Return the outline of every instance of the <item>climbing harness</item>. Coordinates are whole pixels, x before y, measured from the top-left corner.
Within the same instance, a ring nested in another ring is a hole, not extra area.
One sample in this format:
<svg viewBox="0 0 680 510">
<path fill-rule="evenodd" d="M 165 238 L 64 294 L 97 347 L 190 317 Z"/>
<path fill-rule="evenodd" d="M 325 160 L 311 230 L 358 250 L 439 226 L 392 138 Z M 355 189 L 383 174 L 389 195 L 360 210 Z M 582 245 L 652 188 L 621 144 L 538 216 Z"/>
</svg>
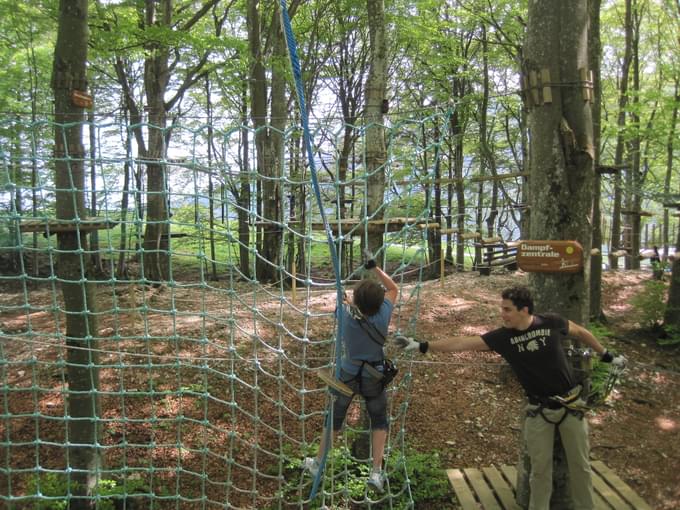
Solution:
<svg viewBox="0 0 680 510">
<path fill-rule="evenodd" d="M 568 415 L 572 415 L 582 420 L 587 409 L 586 402 L 581 398 L 582 388 L 581 384 L 576 386 L 563 395 L 555 395 L 547 397 L 542 397 L 531 395 L 528 396 L 529 404 L 537 406 L 535 409 L 528 409 L 526 412 L 527 416 L 532 418 L 540 415 L 545 421 L 558 427 L 565 420 Z M 554 410 L 562 409 L 566 409 L 558 421 L 553 421 L 546 416 L 544 412 L 545 409 Z"/>
<path fill-rule="evenodd" d="M 398 373 L 398 369 L 392 361 L 383 357 L 382 360 L 371 362 L 363 360 L 350 360 L 353 365 L 360 366 L 359 372 L 355 377 L 359 382 L 361 391 L 361 378 L 364 368 L 370 376 L 377 380 L 382 382 L 384 388 L 391 382 Z M 353 305 L 349 305 L 349 313 L 357 322 L 360 326 L 368 335 L 370 339 L 376 343 L 382 348 L 386 341 L 385 336 L 373 324 L 369 322 L 358 308 Z M 379 366 L 383 370 L 378 370 Z"/>
</svg>

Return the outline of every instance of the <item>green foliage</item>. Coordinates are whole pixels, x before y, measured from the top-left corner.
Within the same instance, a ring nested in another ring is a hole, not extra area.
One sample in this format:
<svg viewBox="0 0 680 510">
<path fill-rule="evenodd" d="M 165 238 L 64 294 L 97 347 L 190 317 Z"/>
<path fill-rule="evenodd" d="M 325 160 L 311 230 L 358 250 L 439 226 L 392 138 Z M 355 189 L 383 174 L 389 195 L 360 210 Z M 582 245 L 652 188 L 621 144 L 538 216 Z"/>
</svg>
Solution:
<svg viewBox="0 0 680 510">
<path fill-rule="evenodd" d="M 665 309 L 665 298 L 666 284 L 662 281 L 652 280 L 646 282 L 643 289 L 636 295 L 632 298 L 631 303 L 637 318 L 643 328 L 648 328 L 652 329 L 658 327 L 663 321 Z"/>
<path fill-rule="evenodd" d="M 127 479 L 122 482 L 114 480 L 100 480 L 95 492 L 97 499 L 96 509 L 101 510 L 115 510 L 117 507 L 114 501 L 121 501 L 125 499 L 131 494 L 143 492 L 147 492 L 148 488 L 143 480 L 139 479 Z"/>
<path fill-rule="evenodd" d="M 407 452 L 405 456 L 397 456 L 399 462 L 396 469 L 391 473 L 390 484 L 399 487 L 405 483 L 404 474 L 405 469 L 410 485 L 412 498 L 416 504 L 431 501 L 448 498 L 449 492 L 449 483 L 438 452 L 434 451 L 426 453 Z"/>
<path fill-rule="evenodd" d="M 31 507 L 37 510 L 66 510 L 68 506 L 68 498 L 77 487 L 77 482 L 70 481 L 70 491 L 68 478 L 62 473 L 45 473 L 31 477 L 27 486 L 27 494 L 36 496 Z M 114 501 L 123 499 L 131 494 L 148 491 L 146 484 L 142 479 L 127 479 L 122 482 L 114 480 L 100 480 L 93 494 L 96 501 L 96 509 L 101 510 L 115 510 L 116 506 Z"/>
<path fill-rule="evenodd" d="M 614 335 L 614 334 L 605 324 L 598 322 L 591 322 L 588 326 L 589 331 L 602 343 L 605 339 Z"/>
<path fill-rule="evenodd" d="M 590 379 L 590 393 L 587 400 L 590 405 L 594 405 L 598 403 L 602 402 L 606 390 L 605 385 L 608 379 L 610 371 L 610 365 L 599 361 L 596 357 L 593 361 L 591 370 L 589 375 Z M 601 344 L 605 345 L 609 342 L 607 340 L 615 334 L 604 324 L 599 322 L 593 322 L 588 325 L 589 330 Z"/>
<path fill-rule="evenodd" d="M 658 344 L 665 347 L 676 347 L 680 346 L 680 328 L 673 326 L 666 326 L 665 328 L 666 338 L 659 338 L 657 341 Z"/>
<path fill-rule="evenodd" d="M 605 396 L 606 389 L 604 388 L 609 377 L 610 369 L 610 365 L 599 361 L 600 360 L 595 360 L 593 363 L 590 375 L 590 380 L 591 384 L 590 393 L 588 396 L 588 404 L 593 405 L 602 402 Z"/>
<path fill-rule="evenodd" d="M 38 510 L 64 510 L 68 507 L 69 482 L 66 476 L 61 473 L 43 473 L 34 476 L 29 480 L 26 491 L 28 495 L 35 495 L 36 500 L 32 502 L 32 507 Z M 71 482 L 71 490 L 76 488 L 75 482 Z"/>
<path fill-rule="evenodd" d="M 388 461 L 387 469 L 390 487 L 393 493 L 399 492 L 409 478 L 411 496 L 415 505 L 432 504 L 449 497 L 449 484 L 438 452 L 420 453 L 409 450 L 404 456 L 400 450 L 391 450 L 390 459 L 397 459 L 395 463 Z M 331 450 L 328 454 L 323 484 L 333 480 L 333 490 L 344 494 L 354 500 L 363 499 L 366 491 L 366 481 L 370 473 L 370 465 L 353 460 L 349 450 L 343 446 Z M 290 481 L 283 489 L 281 496 L 287 500 L 293 500 L 300 492 L 300 474 L 303 468 L 301 455 L 297 457 L 290 457 L 286 467 Z M 408 492 L 404 491 L 402 495 L 392 500 L 390 508 L 401 509 L 411 508 Z M 310 480 L 309 473 L 304 473 L 304 480 Z M 309 490 L 309 485 L 305 484 L 302 492 Z M 319 502 L 310 507 L 318 508 Z M 383 508 L 380 504 L 375 508 Z"/>
</svg>

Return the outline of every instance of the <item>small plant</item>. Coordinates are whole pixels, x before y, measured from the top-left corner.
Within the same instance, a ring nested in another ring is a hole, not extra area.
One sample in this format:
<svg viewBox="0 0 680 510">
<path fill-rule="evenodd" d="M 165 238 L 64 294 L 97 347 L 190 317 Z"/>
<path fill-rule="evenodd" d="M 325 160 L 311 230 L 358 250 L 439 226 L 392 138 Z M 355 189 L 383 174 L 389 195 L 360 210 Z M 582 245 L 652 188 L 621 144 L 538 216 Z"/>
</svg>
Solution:
<svg viewBox="0 0 680 510">
<path fill-rule="evenodd" d="M 642 291 L 632 298 L 631 302 L 640 323 L 643 328 L 656 329 L 663 321 L 665 306 L 665 296 L 666 286 L 663 281 L 653 280 L 646 282 Z"/>
<path fill-rule="evenodd" d="M 78 484 L 71 480 L 69 489 L 69 481 L 64 473 L 46 473 L 34 476 L 28 481 L 27 493 L 35 497 L 31 507 L 37 510 L 66 510 L 68 506 L 68 498 L 75 490 Z M 142 479 L 128 479 L 123 482 L 108 479 L 99 481 L 94 491 L 94 496 L 96 500 L 96 509 L 101 510 L 115 510 L 116 506 L 114 501 L 123 499 L 132 494 L 147 491 L 146 485 Z"/>
<path fill-rule="evenodd" d="M 668 261 L 664 260 L 660 261 L 656 260 L 651 262 L 652 271 L 653 273 L 654 279 L 658 280 L 662 279 L 665 272 L 669 267 Z"/>
<path fill-rule="evenodd" d="M 449 483 L 438 452 L 421 453 L 409 452 L 403 456 L 399 455 L 397 469 L 391 472 L 390 483 L 398 488 L 405 483 L 404 471 L 409 480 L 412 498 L 417 507 L 427 501 L 432 502 L 449 497 Z"/>
<path fill-rule="evenodd" d="M 95 494 L 97 497 L 96 509 L 100 510 L 115 510 L 117 507 L 115 502 L 124 500 L 129 496 L 138 493 L 146 493 L 148 489 L 144 481 L 140 479 L 129 478 L 122 482 L 108 479 L 106 480 L 100 480 L 95 490 Z"/>
<path fill-rule="evenodd" d="M 410 451 L 405 455 L 398 450 L 391 450 L 390 459 L 386 468 L 392 493 L 398 493 L 405 484 L 406 478 L 409 480 L 411 497 L 416 507 L 428 503 L 432 504 L 449 499 L 449 486 L 445 471 L 441 465 L 441 460 L 437 452 L 421 453 Z M 329 451 L 323 483 L 333 479 L 333 491 L 343 493 L 348 500 L 362 500 L 366 492 L 366 481 L 370 473 L 370 464 L 355 461 L 346 447 L 339 447 Z M 288 483 L 278 496 L 288 500 L 306 496 L 308 487 L 301 491 L 301 481 L 310 480 L 309 473 L 303 474 L 302 455 L 294 456 L 287 456 Z M 401 495 L 392 499 L 390 508 L 399 509 L 412 508 L 408 492 L 404 491 Z M 318 503 L 312 502 L 311 508 L 318 508 Z M 374 508 L 383 508 L 380 503 Z"/>
<path fill-rule="evenodd" d="M 607 391 L 606 386 L 609 379 L 611 364 L 601 362 L 596 356 L 593 360 L 591 369 L 588 374 L 590 381 L 590 392 L 587 398 L 587 403 L 593 407 L 603 402 Z M 606 325 L 598 322 L 593 322 L 588 325 L 589 331 L 595 336 L 600 343 L 606 345 L 614 334 Z"/>
<path fill-rule="evenodd" d="M 610 329 L 604 324 L 600 322 L 592 322 L 588 324 L 588 330 L 602 343 L 603 339 L 605 339 L 614 336 L 614 332 Z"/>
<path fill-rule="evenodd" d="M 32 476 L 27 485 L 27 494 L 35 496 L 32 508 L 39 510 L 64 510 L 68 507 L 69 483 L 68 478 L 62 473 L 43 473 Z M 76 488 L 77 484 L 71 480 L 70 488 L 72 492 Z"/>
<path fill-rule="evenodd" d="M 592 369 L 590 373 L 590 382 L 591 386 L 587 401 L 588 404 L 594 406 L 602 403 L 606 397 L 605 392 L 607 391 L 605 386 L 609 378 L 610 370 L 610 365 L 596 360 L 593 363 Z"/>
<path fill-rule="evenodd" d="M 665 337 L 657 340 L 658 344 L 665 347 L 675 347 L 680 346 L 680 328 L 673 326 L 665 326 Z"/>
</svg>

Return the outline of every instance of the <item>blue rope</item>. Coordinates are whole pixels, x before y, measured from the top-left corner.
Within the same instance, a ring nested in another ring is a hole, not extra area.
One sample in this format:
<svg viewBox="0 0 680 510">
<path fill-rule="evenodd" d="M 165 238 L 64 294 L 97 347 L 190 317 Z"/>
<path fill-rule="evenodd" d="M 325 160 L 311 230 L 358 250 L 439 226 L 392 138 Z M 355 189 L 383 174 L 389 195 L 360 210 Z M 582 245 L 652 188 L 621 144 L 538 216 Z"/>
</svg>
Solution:
<svg viewBox="0 0 680 510">
<path fill-rule="evenodd" d="M 320 191 L 310 133 L 307 110 L 303 87 L 300 64 L 297 52 L 297 46 L 285 0 L 280 0 L 282 21 L 296 88 L 303 131 L 303 135 L 311 173 L 311 180 L 325 230 L 335 276 L 337 293 L 336 300 L 336 313 L 337 333 L 335 350 L 336 364 L 336 377 L 340 376 L 341 343 L 343 338 L 343 322 L 341 317 L 343 298 L 342 282 L 340 271 L 340 264 L 335 247 L 335 241 L 325 213 Z M 331 412 L 327 412 L 325 422 L 326 446 L 323 452 L 318 472 L 315 477 L 309 498 L 314 500 L 324 470 L 330 443 L 331 428 Z"/>
</svg>

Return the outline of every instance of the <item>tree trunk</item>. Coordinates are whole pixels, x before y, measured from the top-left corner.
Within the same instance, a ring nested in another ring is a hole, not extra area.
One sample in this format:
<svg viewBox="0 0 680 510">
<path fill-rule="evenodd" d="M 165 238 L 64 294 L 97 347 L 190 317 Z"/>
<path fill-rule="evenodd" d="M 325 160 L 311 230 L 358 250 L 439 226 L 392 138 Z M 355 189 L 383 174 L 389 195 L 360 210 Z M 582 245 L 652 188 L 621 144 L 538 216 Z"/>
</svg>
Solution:
<svg viewBox="0 0 680 510">
<path fill-rule="evenodd" d="M 624 160 L 624 130 L 626 123 L 626 109 L 628 98 L 628 83 L 632 49 L 632 17 L 631 0 L 625 0 L 625 44 L 624 57 L 622 63 L 619 92 L 618 117 L 617 123 L 618 131 L 614 165 L 620 167 Z M 614 198 L 611 231 L 611 237 L 609 249 L 609 264 L 611 269 L 618 269 L 618 258 L 612 254 L 620 249 L 621 231 L 621 208 L 622 194 L 621 189 L 622 183 L 621 172 L 617 172 L 613 178 Z"/>
<path fill-rule="evenodd" d="M 241 114 L 242 126 L 241 133 L 242 153 L 239 184 L 239 189 L 237 198 L 238 210 L 239 264 L 240 271 L 245 278 L 250 278 L 251 274 L 250 267 L 250 228 L 249 224 L 250 204 L 251 198 L 250 194 L 249 167 L 249 131 L 247 127 L 247 117 L 248 113 L 247 102 L 248 90 L 245 78 L 244 81 L 241 106 L 242 108 Z"/>
<path fill-rule="evenodd" d="M 596 169 L 600 163 L 601 101 L 601 73 L 600 68 L 601 56 L 600 21 L 601 0 L 589 0 L 589 9 L 590 28 L 588 33 L 589 37 L 589 68 L 593 76 L 593 90 L 594 100 L 592 108 L 593 128 L 594 166 Z M 602 277 L 602 243 L 603 239 L 601 209 L 601 178 L 599 173 L 595 171 L 593 187 L 593 201 L 592 224 L 593 231 L 592 248 L 599 252 L 591 256 L 590 302 L 590 318 L 600 320 L 604 318 L 601 301 L 602 297 L 601 281 Z"/>
<path fill-rule="evenodd" d="M 441 179 L 441 134 L 439 124 L 439 118 L 435 117 L 433 121 L 435 124 L 433 133 L 435 146 L 434 163 L 434 177 L 435 181 L 433 189 L 434 193 L 433 216 L 433 222 L 443 226 L 443 216 L 441 195 L 442 190 Z M 428 244 L 431 248 L 430 264 L 428 273 L 430 278 L 435 279 L 440 276 L 440 265 L 439 261 L 442 256 L 442 237 L 438 229 L 428 229 L 429 240 Z"/>
<path fill-rule="evenodd" d="M 91 187 L 90 192 L 91 196 L 90 211 L 89 216 L 96 217 L 98 213 L 97 203 L 96 180 L 96 131 L 94 111 L 90 109 L 87 114 L 88 122 L 90 146 L 90 179 Z M 97 274 L 102 275 L 104 270 L 99 249 L 99 239 L 98 230 L 93 230 L 90 235 L 90 244 L 92 263 Z"/>
<path fill-rule="evenodd" d="M 208 122 L 207 145 L 208 168 L 209 170 L 208 176 L 209 224 L 210 265 L 209 271 L 210 273 L 210 280 L 214 281 L 218 280 L 216 261 L 215 228 L 214 202 L 214 190 L 212 160 L 214 143 L 212 102 L 211 93 L 211 83 L 208 75 L 205 80 L 206 102 L 206 109 Z"/>
<path fill-rule="evenodd" d="M 670 196 L 670 190 L 673 167 L 674 144 L 678 114 L 678 106 L 680 103 L 680 77 L 675 76 L 674 97 L 675 98 L 666 146 L 666 172 L 664 180 L 664 196 Z M 664 207 L 662 240 L 663 244 L 663 256 L 664 260 L 668 260 L 669 248 L 669 225 L 670 221 L 668 208 Z"/>
<path fill-rule="evenodd" d="M 149 122 L 147 156 L 147 209 L 143 247 L 142 268 L 144 277 L 151 283 L 160 284 L 168 279 L 170 258 L 169 247 L 169 199 L 167 185 L 166 166 L 162 162 L 167 152 L 165 131 L 167 115 L 165 101 L 165 94 L 170 77 L 168 65 L 169 55 L 169 47 L 155 42 L 146 44 L 147 56 L 144 66 L 144 79 Z M 151 27 L 155 25 L 170 26 L 172 19 L 172 0 L 146 0 L 145 27 Z"/>
<path fill-rule="evenodd" d="M 68 383 L 66 410 L 68 426 L 69 449 L 67 469 L 71 470 L 71 494 L 70 509 L 91 508 L 90 500 L 101 466 L 98 421 L 100 415 L 98 394 L 99 380 L 97 344 L 96 307 L 94 287 L 90 282 L 94 281 L 90 259 L 81 254 L 88 252 L 87 236 L 74 228 L 74 231 L 57 233 L 59 256 L 57 274 L 62 286 L 65 307 Z M 70 221 L 87 216 L 84 201 L 85 174 L 83 160 L 85 155 L 82 141 L 84 116 L 82 108 L 75 106 L 70 97 L 72 90 L 87 91 L 86 68 L 88 40 L 87 16 L 89 3 L 85 0 L 61 0 L 59 7 L 59 23 L 52 78 L 55 103 L 55 158 L 56 218 Z"/>
<path fill-rule="evenodd" d="M 286 96 L 286 72 L 284 66 L 274 65 L 271 71 L 271 116 L 270 123 L 272 128 L 265 140 L 265 163 L 264 172 L 267 177 L 262 183 L 263 199 L 263 220 L 268 223 L 265 227 L 261 252 L 263 259 L 258 258 L 258 280 L 267 282 L 276 281 L 281 277 L 283 241 L 283 235 L 280 225 L 283 220 L 284 193 L 281 179 L 283 175 L 283 132 L 285 128 L 288 111 Z M 274 40 L 273 57 L 275 62 L 282 62 L 286 57 L 286 46 L 280 20 L 278 3 L 275 3 L 275 12 L 269 34 Z"/>
<path fill-rule="evenodd" d="M 630 257 L 626 257 L 626 268 L 635 269 L 640 269 L 640 255 L 641 219 L 639 213 L 641 209 L 641 187 L 643 183 L 641 168 L 641 152 L 639 103 L 640 81 L 639 48 L 641 13 L 636 1 L 634 11 L 633 33 L 631 50 L 633 78 L 632 94 L 631 123 L 634 128 L 634 135 L 629 143 L 631 166 L 627 173 L 630 184 L 628 199 L 630 212 L 627 216 L 627 222 L 629 237 L 629 242 L 625 245 L 630 248 Z"/>
<path fill-rule="evenodd" d="M 458 231 L 456 247 L 456 269 L 463 272 L 465 268 L 465 241 L 460 237 L 465 231 L 465 217 L 466 202 L 465 198 L 463 177 L 464 155 L 464 149 L 463 132 L 461 115 L 457 109 L 452 113 L 450 121 L 451 125 L 450 129 L 454 145 L 454 175 L 455 179 L 456 211 L 456 227 Z"/>
<path fill-rule="evenodd" d="M 365 122 L 366 128 L 365 143 L 366 177 L 367 175 L 366 212 L 370 219 L 383 219 L 384 209 L 385 171 L 386 153 L 385 134 L 383 124 L 382 104 L 386 96 L 387 78 L 387 48 L 384 0 L 367 0 L 367 6 L 370 46 L 370 65 L 365 87 Z M 383 236 L 381 232 L 368 232 L 366 239 L 368 243 L 367 247 L 374 255 L 383 247 Z"/>
<path fill-rule="evenodd" d="M 10 163 L 9 167 L 10 173 L 10 183 L 14 183 L 14 194 L 9 194 L 15 211 L 11 211 L 12 205 L 10 205 L 10 211 L 20 217 L 23 211 L 22 195 L 23 183 L 21 161 L 23 160 L 20 140 L 21 136 L 21 128 L 18 122 L 13 136 L 14 140 L 14 146 L 10 155 Z M 14 244 L 15 248 L 10 251 L 10 266 L 12 274 L 20 274 L 22 271 L 22 260 L 23 256 L 21 232 L 18 222 L 9 221 L 9 236 Z"/>
<path fill-rule="evenodd" d="M 282 218 L 281 184 L 279 179 L 282 173 L 282 136 L 277 130 L 285 126 L 286 121 L 287 105 L 285 101 L 285 78 L 283 68 L 275 66 L 271 73 L 271 125 L 272 129 L 266 127 L 268 97 L 264 49 L 261 41 L 262 25 L 257 0 L 249 0 L 247 4 L 247 18 L 249 45 L 251 63 L 250 68 L 251 115 L 255 129 L 255 138 L 258 172 L 266 178 L 260 184 L 258 202 L 261 206 L 262 225 L 258 241 L 258 251 L 260 255 L 256 262 L 256 273 L 259 281 L 270 282 L 277 280 L 280 264 L 282 234 L 277 224 Z M 285 54 L 285 43 L 281 29 L 278 14 L 272 18 L 268 32 L 274 39 L 274 53 L 276 58 L 282 58 Z M 273 3 L 273 11 L 278 12 L 278 3 Z"/>
<path fill-rule="evenodd" d="M 672 266 L 671 280 L 666 308 L 664 318 L 664 326 L 668 329 L 671 334 L 676 335 L 680 334 L 680 257 L 676 256 Z M 680 247 L 680 246 L 676 246 L 676 252 Z"/>
<path fill-rule="evenodd" d="M 124 174 L 124 179 L 121 202 L 121 219 L 120 230 L 119 255 L 117 263 L 116 275 L 119 280 L 127 277 L 126 255 L 127 227 L 127 216 L 129 204 L 130 175 L 132 170 L 128 158 L 126 159 L 123 170 Z"/>
<path fill-rule="evenodd" d="M 553 102 L 540 102 L 532 105 L 529 115 L 531 142 L 530 153 L 531 239 L 576 240 L 584 247 L 584 260 L 583 272 L 572 274 L 546 273 L 530 273 L 530 282 L 535 294 L 536 305 L 539 310 L 559 312 L 568 319 L 581 324 L 587 323 L 589 314 L 591 228 L 593 165 L 594 154 L 591 111 L 590 104 L 583 99 L 580 70 L 588 68 L 588 46 L 587 33 L 588 13 L 587 0 L 580 0 L 567 3 L 557 0 L 530 3 L 523 67 L 524 73 L 550 71 L 550 82 L 561 85 L 551 88 Z M 554 484 L 551 508 L 570 508 L 570 496 L 565 489 L 566 463 L 562 462 L 556 466 L 553 477 Z"/>
<path fill-rule="evenodd" d="M 482 49 L 483 71 L 483 82 L 482 101 L 480 107 L 479 133 L 481 160 L 480 168 L 489 170 L 489 175 L 496 176 L 496 163 L 495 156 L 490 141 L 493 135 L 493 130 L 489 130 L 487 119 L 488 117 L 487 113 L 490 92 L 489 87 L 488 43 L 486 26 L 482 24 Z M 494 237 L 496 233 L 495 223 L 498 215 L 498 181 L 492 179 L 491 184 L 492 188 L 489 212 L 486 219 L 487 237 Z M 480 184 L 480 190 L 483 186 L 483 180 Z M 484 175 L 483 170 L 479 175 Z"/>
</svg>

